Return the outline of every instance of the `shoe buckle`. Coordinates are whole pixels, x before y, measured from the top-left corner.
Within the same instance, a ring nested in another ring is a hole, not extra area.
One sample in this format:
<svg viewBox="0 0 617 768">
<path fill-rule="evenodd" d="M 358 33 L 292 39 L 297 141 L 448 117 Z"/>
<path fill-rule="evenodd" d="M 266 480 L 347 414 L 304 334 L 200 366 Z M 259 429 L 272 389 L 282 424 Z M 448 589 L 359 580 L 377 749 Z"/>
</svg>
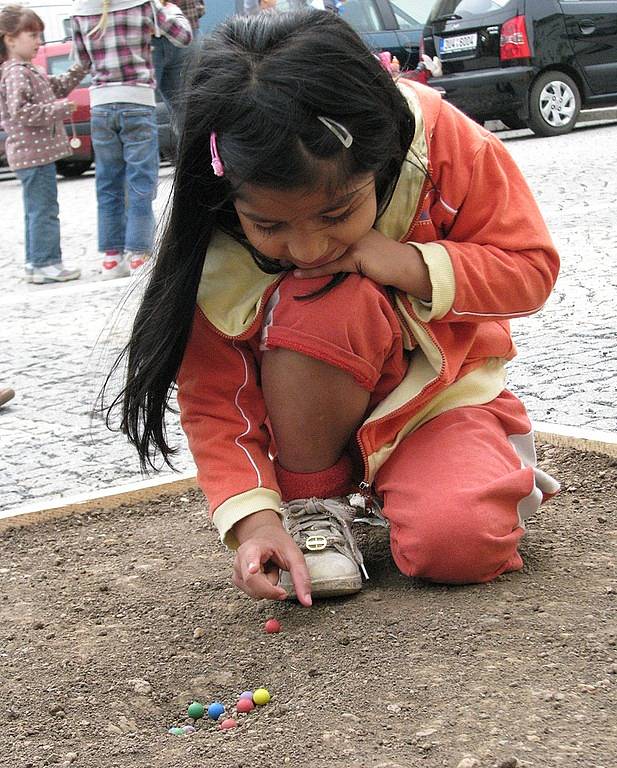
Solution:
<svg viewBox="0 0 617 768">
<path fill-rule="evenodd" d="M 328 543 L 327 538 L 322 534 L 312 534 L 307 537 L 305 542 L 305 546 L 307 550 L 312 551 L 320 551 L 328 547 Z"/>
</svg>

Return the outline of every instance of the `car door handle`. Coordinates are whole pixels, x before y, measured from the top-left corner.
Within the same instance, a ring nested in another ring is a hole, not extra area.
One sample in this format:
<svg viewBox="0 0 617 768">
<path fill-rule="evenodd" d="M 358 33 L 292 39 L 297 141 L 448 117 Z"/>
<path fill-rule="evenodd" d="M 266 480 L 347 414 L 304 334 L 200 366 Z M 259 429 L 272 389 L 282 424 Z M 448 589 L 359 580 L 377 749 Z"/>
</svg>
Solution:
<svg viewBox="0 0 617 768">
<path fill-rule="evenodd" d="M 580 30 L 582 34 L 587 35 L 592 34 L 596 28 L 594 23 L 592 19 L 582 19 L 578 22 Z"/>
</svg>

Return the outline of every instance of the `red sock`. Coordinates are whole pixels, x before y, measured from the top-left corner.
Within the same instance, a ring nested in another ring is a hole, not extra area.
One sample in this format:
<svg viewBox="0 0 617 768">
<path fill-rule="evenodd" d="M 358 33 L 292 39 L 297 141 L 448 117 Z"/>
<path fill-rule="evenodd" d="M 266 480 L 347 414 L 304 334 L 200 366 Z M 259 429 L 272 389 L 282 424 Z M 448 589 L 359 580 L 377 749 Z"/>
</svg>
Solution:
<svg viewBox="0 0 617 768">
<path fill-rule="evenodd" d="M 335 464 L 329 468 L 315 472 L 303 473 L 289 471 L 284 468 L 275 459 L 275 466 L 276 474 L 283 500 L 288 501 L 295 499 L 315 497 L 320 498 L 328 498 L 347 495 L 353 491 L 352 474 L 352 463 L 350 457 L 345 453 Z"/>
</svg>

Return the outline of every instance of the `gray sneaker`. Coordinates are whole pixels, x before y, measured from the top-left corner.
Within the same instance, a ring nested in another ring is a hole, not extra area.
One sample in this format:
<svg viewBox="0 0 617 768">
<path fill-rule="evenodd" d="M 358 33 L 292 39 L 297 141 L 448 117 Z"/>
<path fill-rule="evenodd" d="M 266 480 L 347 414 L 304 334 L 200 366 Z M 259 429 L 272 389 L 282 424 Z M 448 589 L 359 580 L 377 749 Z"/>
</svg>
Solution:
<svg viewBox="0 0 617 768">
<path fill-rule="evenodd" d="M 303 552 L 311 578 L 312 592 L 313 597 L 329 597 L 350 594 L 360 591 L 362 584 L 361 572 L 368 578 L 361 553 L 354 538 L 351 528 L 356 512 L 345 497 L 321 499 L 315 498 L 293 500 L 282 505 L 284 527 Z M 289 573 L 282 570 L 279 583 L 291 597 L 296 595 Z"/>
<path fill-rule="evenodd" d="M 61 263 L 40 267 L 34 267 L 32 271 L 32 283 L 37 284 L 43 284 L 59 282 L 65 282 L 77 279 L 81 276 L 81 269 L 71 269 L 64 267 Z"/>
</svg>

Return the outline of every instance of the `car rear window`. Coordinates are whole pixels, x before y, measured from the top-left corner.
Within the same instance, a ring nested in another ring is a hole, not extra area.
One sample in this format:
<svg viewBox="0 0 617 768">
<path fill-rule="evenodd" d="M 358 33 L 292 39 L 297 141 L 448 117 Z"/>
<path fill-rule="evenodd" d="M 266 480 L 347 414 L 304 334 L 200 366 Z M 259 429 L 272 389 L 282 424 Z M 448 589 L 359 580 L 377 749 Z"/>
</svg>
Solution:
<svg viewBox="0 0 617 768">
<path fill-rule="evenodd" d="M 357 32 L 362 33 L 378 32 L 384 30 L 384 24 L 378 9 L 377 0 L 342 0 L 338 12 Z M 304 7 L 313 7 L 319 10 L 325 10 L 324 0 L 278 0 L 276 7 L 277 11 L 286 11 Z"/>
<path fill-rule="evenodd" d="M 377 3 L 372 0 L 368 0 L 368 2 L 361 2 L 358 0 L 346 0 L 339 11 L 342 18 L 350 24 L 357 32 L 362 33 L 378 32 L 384 29 L 384 25 L 377 7 Z"/>
<path fill-rule="evenodd" d="M 70 67 L 72 63 L 68 53 L 66 54 L 56 55 L 47 57 L 47 64 L 48 74 L 55 75 L 64 74 Z M 80 83 L 80 87 L 85 87 L 89 85 L 91 79 L 89 74 L 84 77 Z"/>
<path fill-rule="evenodd" d="M 432 9 L 428 20 L 430 24 L 435 21 L 460 18 L 464 19 L 477 16 L 484 15 L 493 11 L 497 11 L 503 8 L 514 0 L 437 0 Z"/>
<path fill-rule="evenodd" d="M 430 13 L 433 4 L 433 0 L 395 0 L 391 3 L 391 7 L 397 20 L 400 29 L 406 30 L 422 28 Z"/>
</svg>

